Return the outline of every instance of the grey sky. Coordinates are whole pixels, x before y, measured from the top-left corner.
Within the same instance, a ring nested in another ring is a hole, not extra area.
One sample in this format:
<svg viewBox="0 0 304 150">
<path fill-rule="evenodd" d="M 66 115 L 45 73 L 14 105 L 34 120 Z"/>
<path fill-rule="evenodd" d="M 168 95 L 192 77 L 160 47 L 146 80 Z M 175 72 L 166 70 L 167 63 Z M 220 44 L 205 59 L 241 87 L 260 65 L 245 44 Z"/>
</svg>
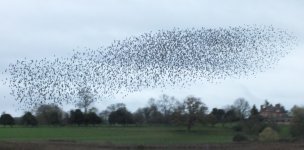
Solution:
<svg viewBox="0 0 304 150">
<path fill-rule="evenodd" d="M 118 40 L 137 35 L 145 32 L 156 31 L 160 29 L 203 27 L 219 27 L 249 25 L 254 24 L 271 25 L 294 32 L 299 38 L 299 46 L 271 69 L 254 77 L 248 77 L 241 79 L 230 79 L 216 83 L 193 84 L 187 88 L 145 89 L 140 92 L 132 93 L 123 99 L 119 94 L 115 100 L 104 100 L 96 104 L 98 108 L 103 109 L 109 104 L 123 101 L 132 110 L 146 105 L 147 101 L 150 97 L 157 97 L 163 93 L 176 96 L 179 100 L 189 95 L 199 96 L 210 107 L 220 107 L 230 104 L 238 97 L 244 97 L 252 104 L 260 105 L 266 99 L 274 103 L 281 103 L 288 108 L 295 104 L 302 105 L 304 98 L 304 79 L 304 53 L 303 49 L 304 29 L 304 1 L 257 0 L 247 1 L 239 0 L 225 1 L 214 0 L 210 1 L 194 0 L 149 0 L 144 1 L 138 0 L 110 0 L 106 1 L 98 0 L 48 0 L 43 1 L 37 0 L 12 0 L 8 1 L 0 0 L 0 66 L 1 72 L 10 63 L 25 57 L 33 59 L 54 56 L 71 56 L 73 49 L 82 50 L 86 47 L 93 49 L 108 45 L 114 40 Z M 22 112 L 17 110 L 18 105 L 9 94 L 9 88 L 0 84 L 0 110 L 19 116 Z M 64 106 L 65 111 L 73 106 Z"/>
</svg>

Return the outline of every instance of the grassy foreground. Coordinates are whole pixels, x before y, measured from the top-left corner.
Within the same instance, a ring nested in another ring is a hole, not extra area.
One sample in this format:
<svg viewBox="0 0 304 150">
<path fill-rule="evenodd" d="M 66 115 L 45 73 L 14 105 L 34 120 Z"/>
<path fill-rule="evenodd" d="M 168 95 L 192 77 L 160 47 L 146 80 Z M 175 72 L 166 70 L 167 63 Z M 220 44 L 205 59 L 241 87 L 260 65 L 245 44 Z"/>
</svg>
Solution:
<svg viewBox="0 0 304 150">
<path fill-rule="evenodd" d="M 38 127 L 34 128 L 18 127 L 0 127 L 0 140 L 3 141 L 56 141 L 60 140 L 69 141 L 80 141 L 97 142 L 119 144 L 189 144 L 212 143 L 230 143 L 234 134 L 231 128 L 215 127 L 194 127 L 191 132 L 186 131 L 184 127 L 169 127 L 165 126 L 153 127 L 116 127 L 102 126 L 100 127 Z"/>
<path fill-rule="evenodd" d="M 156 126 L 149 126 L 137 127 L 133 126 L 125 127 L 112 127 L 108 126 L 88 127 L 38 127 L 34 128 L 22 127 L 0 127 L 0 150 L 55 150 L 88 150 L 111 149 L 175 149 L 191 149 L 226 150 L 290 150 L 304 150 L 304 142 L 273 142 L 275 143 L 252 142 L 238 143 L 232 142 L 232 138 L 236 133 L 232 130 L 231 126 L 226 127 L 218 126 L 214 127 L 206 126 L 195 126 L 191 132 L 187 132 L 184 127 Z M 280 137 L 283 138 L 289 137 L 289 126 L 280 126 Z"/>
</svg>

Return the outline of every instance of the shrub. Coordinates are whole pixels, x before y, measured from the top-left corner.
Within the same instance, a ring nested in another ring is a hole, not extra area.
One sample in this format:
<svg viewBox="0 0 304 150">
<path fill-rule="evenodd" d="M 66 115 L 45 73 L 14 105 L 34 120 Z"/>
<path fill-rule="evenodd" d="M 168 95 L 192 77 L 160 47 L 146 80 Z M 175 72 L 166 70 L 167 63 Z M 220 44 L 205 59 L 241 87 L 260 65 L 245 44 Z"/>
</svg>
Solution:
<svg viewBox="0 0 304 150">
<path fill-rule="evenodd" d="M 239 142 L 248 141 L 248 140 L 247 136 L 246 136 L 242 134 L 236 134 L 233 138 L 234 143 L 235 142 Z"/>
<path fill-rule="evenodd" d="M 259 140 L 262 141 L 275 141 L 279 139 L 279 136 L 277 132 L 271 128 L 269 127 L 265 128 L 259 135 Z"/>
<path fill-rule="evenodd" d="M 36 126 L 37 126 L 38 122 L 35 116 L 31 114 L 33 113 L 30 112 L 24 112 L 26 113 L 22 116 L 21 120 L 22 124 L 29 126 L 27 125 Z"/>
<path fill-rule="evenodd" d="M 292 111 L 293 117 L 290 128 L 291 135 L 295 138 L 298 139 L 304 139 L 304 107 L 302 107 L 294 106 L 291 111 Z"/>
<path fill-rule="evenodd" d="M 237 132 L 241 132 L 243 129 L 242 125 L 240 124 L 238 124 L 234 126 L 233 125 L 232 129 Z"/>
<path fill-rule="evenodd" d="M 15 123 L 15 121 L 13 117 L 9 114 L 7 114 L 3 113 L 0 118 L 0 124 L 4 125 L 4 126 L 8 125 L 13 126 Z"/>
</svg>

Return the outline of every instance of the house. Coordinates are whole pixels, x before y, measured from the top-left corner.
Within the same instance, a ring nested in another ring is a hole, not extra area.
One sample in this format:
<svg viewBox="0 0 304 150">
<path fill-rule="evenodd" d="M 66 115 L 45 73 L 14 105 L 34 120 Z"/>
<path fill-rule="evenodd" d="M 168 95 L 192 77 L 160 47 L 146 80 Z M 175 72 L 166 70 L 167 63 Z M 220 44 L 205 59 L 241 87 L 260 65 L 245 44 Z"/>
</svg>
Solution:
<svg viewBox="0 0 304 150">
<path fill-rule="evenodd" d="M 276 123 L 283 124 L 287 124 L 291 121 L 291 117 L 288 114 L 284 107 L 280 104 L 276 104 L 273 106 L 272 104 L 266 103 L 263 105 L 261 105 L 261 106 L 259 114 L 264 118 L 267 120 L 271 121 L 275 121 Z"/>
</svg>

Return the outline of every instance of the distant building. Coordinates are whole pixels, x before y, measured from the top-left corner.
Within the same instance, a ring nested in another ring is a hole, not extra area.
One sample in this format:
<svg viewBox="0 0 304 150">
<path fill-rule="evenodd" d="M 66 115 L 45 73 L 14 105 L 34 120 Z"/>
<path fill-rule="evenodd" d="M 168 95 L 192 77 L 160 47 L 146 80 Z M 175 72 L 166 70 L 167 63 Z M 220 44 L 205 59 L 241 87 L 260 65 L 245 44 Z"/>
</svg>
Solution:
<svg viewBox="0 0 304 150">
<path fill-rule="evenodd" d="M 285 109 L 282 105 L 278 104 L 274 105 L 267 103 L 263 105 L 261 105 L 261 106 L 259 114 L 264 118 L 267 120 L 275 121 L 276 122 L 280 124 L 287 124 L 291 121 L 291 117 L 290 117 Z"/>
</svg>

